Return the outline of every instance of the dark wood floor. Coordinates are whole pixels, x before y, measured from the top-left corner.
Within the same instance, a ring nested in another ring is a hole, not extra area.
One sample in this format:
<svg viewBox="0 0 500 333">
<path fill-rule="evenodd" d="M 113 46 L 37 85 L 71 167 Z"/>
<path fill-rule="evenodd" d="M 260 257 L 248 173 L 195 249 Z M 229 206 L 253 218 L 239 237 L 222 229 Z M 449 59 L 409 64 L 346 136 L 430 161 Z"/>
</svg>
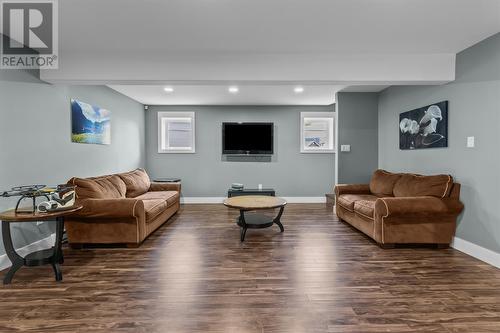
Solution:
<svg viewBox="0 0 500 333">
<path fill-rule="evenodd" d="M 453 249 L 400 248 L 383 250 L 361 234 L 335 218 L 333 212 L 322 204 L 289 204 L 282 219 L 286 230 L 282 235 L 277 228 L 248 231 L 246 242 L 240 244 L 238 227 L 232 222 L 237 213 L 220 205 L 186 205 L 175 218 L 152 235 L 140 248 L 65 250 L 64 279 L 62 283 L 55 283 L 50 267 L 22 268 L 14 278 L 12 285 L 0 287 L 0 332 L 222 332 L 500 332 L 500 271 Z"/>
</svg>

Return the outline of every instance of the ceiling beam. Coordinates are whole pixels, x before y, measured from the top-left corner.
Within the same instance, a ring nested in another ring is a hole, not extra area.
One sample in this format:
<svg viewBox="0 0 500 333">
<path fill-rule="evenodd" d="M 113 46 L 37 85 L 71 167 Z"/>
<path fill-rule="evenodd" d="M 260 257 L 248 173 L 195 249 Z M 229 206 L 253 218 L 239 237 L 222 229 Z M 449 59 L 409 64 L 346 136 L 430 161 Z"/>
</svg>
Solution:
<svg viewBox="0 0 500 333">
<path fill-rule="evenodd" d="M 328 54 L 324 55 L 302 54 L 239 54 L 195 56 L 181 55 L 173 56 L 160 52 L 130 53 L 120 54 L 112 53 L 88 54 L 66 51 L 60 54 L 58 70 L 41 70 L 41 79 L 51 83 L 82 84 L 228 84 L 234 83 L 255 85 L 262 84 L 337 84 L 341 85 L 362 84 L 368 85 L 419 84 L 441 84 L 455 80 L 455 54 Z"/>
</svg>

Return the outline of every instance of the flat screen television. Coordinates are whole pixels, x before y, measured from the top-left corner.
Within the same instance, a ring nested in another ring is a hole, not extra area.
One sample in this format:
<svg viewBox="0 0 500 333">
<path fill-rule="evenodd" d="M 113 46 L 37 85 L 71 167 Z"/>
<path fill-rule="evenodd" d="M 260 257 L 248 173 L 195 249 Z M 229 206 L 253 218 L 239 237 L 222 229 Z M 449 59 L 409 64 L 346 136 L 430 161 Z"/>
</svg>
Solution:
<svg viewBox="0 0 500 333">
<path fill-rule="evenodd" d="M 246 155 L 272 155 L 274 151 L 273 148 L 273 131 L 274 127 L 273 123 L 264 123 L 260 122 L 246 123 L 226 122 L 222 124 L 222 148 L 223 154 Z"/>
</svg>

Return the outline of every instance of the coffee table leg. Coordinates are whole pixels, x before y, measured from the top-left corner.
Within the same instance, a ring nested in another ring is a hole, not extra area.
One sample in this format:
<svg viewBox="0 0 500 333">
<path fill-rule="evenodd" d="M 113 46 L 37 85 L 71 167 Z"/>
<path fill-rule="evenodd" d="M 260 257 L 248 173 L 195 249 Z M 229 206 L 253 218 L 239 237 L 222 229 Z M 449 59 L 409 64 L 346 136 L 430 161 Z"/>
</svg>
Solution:
<svg viewBox="0 0 500 333">
<path fill-rule="evenodd" d="M 56 220 L 56 236 L 54 248 L 53 260 L 52 264 L 55 275 L 56 281 L 62 281 L 62 273 L 59 264 L 62 264 L 64 260 L 63 257 L 62 246 L 62 242 L 64 227 L 64 217 L 58 217 Z"/>
<path fill-rule="evenodd" d="M 3 242 L 5 249 L 6 253 L 12 264 L 9 270 L 4 277 L 3 284 L 10 284 L 14 275 L 20 267 L 21 268 L 24 264 L 24 258 L 19 255 L 15 250 L 12 241 L 10 229 L 10 222 L 2 221 L 2 234 Z"/>
<path fill-rule="evenodd" d="M 284 206 L 281 206 L 280 210 L 276 218 L 275 218 L 273 222 L 277 224 L 279 227 L 281 232 L 284 232 L 284 228 L 281 222 L 280 223 L 280 219 L 282 215 L 284 210 Z"/>
<path fill-rule="evenodd" d="M 242 210 L 240 210 L 240 230 L 240 240 L 242 243 L 245 239 L 246 231 L 247 231 L 247 227 L 244 216 L 244 211 Z"/>
<path fill-rule="evenodd" d="M 245 237 L 247 229 L 246 227 L 242 227 L 240 233 L 240 240 L 242 243 L 245 239 Z"/>
</svg>

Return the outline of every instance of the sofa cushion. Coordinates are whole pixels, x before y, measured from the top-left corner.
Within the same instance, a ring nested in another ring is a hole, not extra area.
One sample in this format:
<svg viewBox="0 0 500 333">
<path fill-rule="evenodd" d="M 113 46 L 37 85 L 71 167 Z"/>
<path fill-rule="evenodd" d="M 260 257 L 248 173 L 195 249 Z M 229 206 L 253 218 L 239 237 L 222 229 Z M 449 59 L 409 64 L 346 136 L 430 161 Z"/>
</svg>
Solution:
<svg viewBox="0 0 500 333">
<path fill-rule="evenodd" d="M 369 201 L 376 201 L 377 197 L 373 195 L 359 194 L 342 194 L 344 195 L 340 195 L 337 199 L 337 203 L 344 208 L 352 212 L 354 212 L 354 208 L 355 202 L 362 200 Z"/>
<path fill-rule="evenodd" d="M 137 169 L 130 172 L 119 174 L 119 176 L 125 184 L 127 189 L 126 196 L 129 197 L 136 197 L 145 193 L 149 190 L 150 186 L 150 179 L 148 175 L 144 169 Z"/>
<path fill-rule="evenodd" d="M 85 199 L 89 198 L 96 199 L 104 199 L 123 198 L 125 197 L 126 189 L 125 183 L 116 175 L 112 175 L 108 176 L 91 178 L 73 178 L 68 181 L 68 184 L 76 185 L 75 191 L 78 199 Z"/>
<path fill-rule="evenodd" d="M 152 200 L 161 199 L 167 202 L 168 206 L 169 207 L 179 201 L 179 192 L 175 191 L 155 191 L 151 192 L 147 192 L 135 198 L 145 200 Z"/>
<path fill-rule="evenodd" d="M 376 200 L 359 200 L 354 203 L 354 212 L 368 218 L 373 219 L 374 217 L 375 204 Z"/>
<path fill-rule="evenodd" d="M 412 174 L 403 174 L 399 180 L 395 184 L 393 192 L 395 197 L 412 197 L 421 196 L 448 197 L 453 184 L 453 178 L 449 175 L 439 175 L 427 176 Z"/>
<path fill-rule="evenodd" d="M 150 223 L 151 222 L 168 208 L 167 202 L 165 200 L 161 199 L 150 199 L 148 200 L 141 200 L 143 201 L 146 218 L 146 223 Z"/>
<path fill-rule="evenodd" d="M 370 192 L 380 197 L 393 196 L 393 189 L 396 183 L 400 178 L 401 174 L 396 173 L 392 173 L 381 169 L 377 169 L 373 174 L 371 178 L 369 186 L 370 188 Z"/>
</svg>

